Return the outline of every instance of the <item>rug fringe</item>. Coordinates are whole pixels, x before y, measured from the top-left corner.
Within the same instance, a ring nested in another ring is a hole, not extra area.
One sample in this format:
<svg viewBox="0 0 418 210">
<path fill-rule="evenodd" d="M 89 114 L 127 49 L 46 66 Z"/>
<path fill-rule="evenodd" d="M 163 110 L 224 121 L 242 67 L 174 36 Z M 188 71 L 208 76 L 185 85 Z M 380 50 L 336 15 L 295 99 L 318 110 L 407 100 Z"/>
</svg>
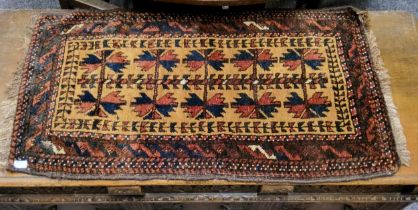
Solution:
<svg viewBox="0 0 418 210">
<path fill-rule="evenodd" d="M 6 92 L 7 94 L 6 99 L 0 102 L 0 117 L 1 115 L 0 124 L 0 168 L 7 168 L 8 164 L 10 149 L 11 139 L 18 98 L 21 80 L 22 75 L 26 59 L 20 62 L 16 71 L 13 72 L 12 80 L 6 85 Z M 31 27 L 36 24 L 38 17 L 41 15 L 32 15 L 30 22 L 30 26 L 26 28 L 24 39 L 23 50 L 26 54 L 29 49 L 29 45 L 34 29 Z M 2 174 L 6 171 L 0 169 L 0 174 Z"/>
<path fill-rule="evenodd" d="M 373 33 L 369 28 L 366 33 L 370 50 L 371 59 L 374 69 L 378 76 L 380 83 L 381 88 L 383 93 L 387 108 L 391 126 L 395 140 L 396 145 L 396 149 L 401 162 L 404 166 L 409 166 L 410 157 L 410 153 L 407 148 L 407 143 L 399 117 L 397 110 L 397 108 L 394 103 L 393 100 L 390 82 L 390 77 L 388 71 L 384 66 L 380 51 L 377 45 L 376 38 Z"/>
<path fill-rule="evenodd" d="M 11 141 L 11 137 L 13 129 L 14 119 L 17 105 L 17 101 L 19 89 L 21 78 L 22 64 L 16 72 L 14 72 L 13 78 L 11 82 L 7 86 L 8 95 L 6 99 L 0 103 L 0 114 L 2 117 L 0 121 L 0 143 L 1 147 L 0 152 L 0 159 L 1 157 L 0 166 L 3 168 L 7 167 Z M 4 172 L 0 171 L 0 174 Z"/>
</svg>

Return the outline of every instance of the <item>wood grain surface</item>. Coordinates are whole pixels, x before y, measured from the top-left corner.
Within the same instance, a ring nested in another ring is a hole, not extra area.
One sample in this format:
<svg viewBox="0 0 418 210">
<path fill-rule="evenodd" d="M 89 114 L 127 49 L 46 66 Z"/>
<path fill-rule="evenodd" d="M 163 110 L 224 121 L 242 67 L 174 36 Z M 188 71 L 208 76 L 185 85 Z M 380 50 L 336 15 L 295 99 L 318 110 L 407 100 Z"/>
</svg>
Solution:
<svg viewBox="0 0 418 210">
<path fill-rule="evenodd" d="M 183 4 L 197 5 L 204 6 L 236 6 L 241 5 L 239 6 L 246 5 L 259 4 L 263 4 L 267 1 L 265 0 L 155 0 L 153 1 L 160 2 L 174 3 Z"/>
</svg>

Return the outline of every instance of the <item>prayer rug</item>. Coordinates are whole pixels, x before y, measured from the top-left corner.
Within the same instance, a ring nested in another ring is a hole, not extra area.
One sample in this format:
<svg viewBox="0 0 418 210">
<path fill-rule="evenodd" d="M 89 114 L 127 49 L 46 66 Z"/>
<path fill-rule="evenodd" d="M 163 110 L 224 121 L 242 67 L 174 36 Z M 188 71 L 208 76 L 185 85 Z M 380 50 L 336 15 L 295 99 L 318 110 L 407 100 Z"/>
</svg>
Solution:
<svg viewBox="0 0 418 210">
<path fill-rule="evenodd" d="M 181 14 L 109 12 L 91 12 L 77 11 L 70 14 L 42 15 L 37 21 L 31 41 L 28 55 L 23 68 L 13 129 L 9 165 L 9 170 L 54 177 L 78 179 L 175 179 L 194 180 L 223 179 L 236 181 L 287 182 L 303 183 L 325 181 L 345 181 L 393 174 L 398 169 L 400 162 L 398 151 L 405 150 L 401 132 L 391 132 L 401 129 L 391 100 L 387 82 L 381 79 L 387 74 L 377 63 L 379 59 L 364 23 L 364 17 L 351 8 L 325 10 L 228 12 L 216 14 Z"/>
</svg>

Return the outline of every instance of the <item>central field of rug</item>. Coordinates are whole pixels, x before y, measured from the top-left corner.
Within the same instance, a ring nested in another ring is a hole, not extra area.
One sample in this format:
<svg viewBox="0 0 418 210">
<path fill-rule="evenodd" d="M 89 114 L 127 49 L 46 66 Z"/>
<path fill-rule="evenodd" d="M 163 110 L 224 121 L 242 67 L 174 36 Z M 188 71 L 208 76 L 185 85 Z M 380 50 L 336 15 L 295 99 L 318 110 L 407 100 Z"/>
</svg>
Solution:
<svg viewBox="0 0 418 210">
<path fill-rule="evenodd" d="M 9 164 L 10 170 L 55 177 L 79 179 L 184 179 L 189 180 L 218 179 L 273 182 L 345 181 L 393 174 L 398 168 L 399 160 L 387 108 L 370 52 L 367 35 L 361 17 L 351 9 L 315 11 L 268 11 L 229 13 L 214 15 L 149 14 L 116 12 L 75 12 L 69 15 L 43 15 L 37 22 L 23 73 L 13 133 Z"/>
</svg>

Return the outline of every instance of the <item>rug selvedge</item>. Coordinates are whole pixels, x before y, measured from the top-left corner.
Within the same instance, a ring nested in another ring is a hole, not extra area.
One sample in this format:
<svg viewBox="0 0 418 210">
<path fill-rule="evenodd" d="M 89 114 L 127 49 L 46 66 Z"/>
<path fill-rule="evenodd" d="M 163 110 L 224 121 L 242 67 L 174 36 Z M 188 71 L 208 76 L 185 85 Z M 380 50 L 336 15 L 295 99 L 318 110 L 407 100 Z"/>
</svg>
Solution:
<svg viewBox="0 0 418 210">
<path fill-rule="evenodd" d="M 372 70 L 363 31 L 355 12 L 347 10 L 294 12 L 279 11 L 236 15 L 227 20 L 219 20 L 214 16 L 211 23 L 204 22 L 212 18 L 197 16 L 177 16 L 145 15 L 119 12 L 107 13 L 75 13 L 70 16 L 44 16 L 39 21 L 31 52 L 30 64 L 26 66 L 15 125 L 10 162 L 16 159 L 29 159 L 29 169 L 35 173 L 62 173 L 60 177 L 91 178 L 148 178 L 155 174 L 177 179 L 193 179 L 206 174 L 208 178 L 224 178 L 230 176 L 240 179 L 268 181 L 303 181 L 327 179 L 344 180 L 348 177 L 360 178 L 394 173 L 398 160 L 386 111 L 376 75 Z M 241 21 L 242 16 L 253 21 Z"/>
</svg>

